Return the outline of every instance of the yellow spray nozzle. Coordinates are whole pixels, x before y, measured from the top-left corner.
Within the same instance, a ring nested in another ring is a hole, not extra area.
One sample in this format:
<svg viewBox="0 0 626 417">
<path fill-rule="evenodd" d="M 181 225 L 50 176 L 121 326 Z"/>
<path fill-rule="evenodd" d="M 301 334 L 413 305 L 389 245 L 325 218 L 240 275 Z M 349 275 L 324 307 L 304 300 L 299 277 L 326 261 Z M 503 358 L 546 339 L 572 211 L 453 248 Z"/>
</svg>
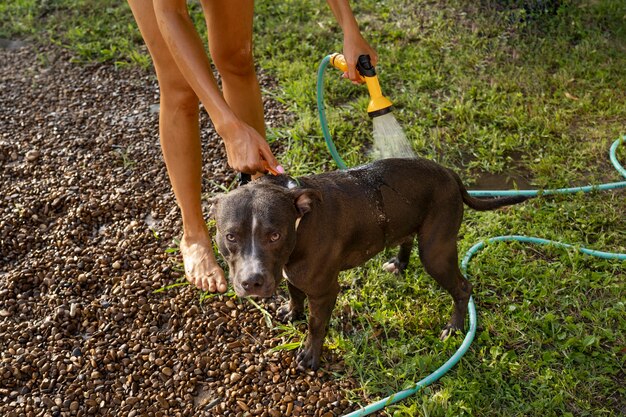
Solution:
<svg viewBox="0 0 626 417">
<path fill-rule="evenodd" d="M 365 77 L 366 84 L 370 95 L 370 101 L 367 110 L 370 117 L 374 117 L 382 115 L 388 113 L 392 110 L 392 103 L 389 99 L 382 95 L 382 92 L 378 80 L 377 75 L 372 77 Z"/>
<path fill-rule="evenodd" d="M 337 53 L 333 53 L 330 57 L 330 61 L 331 65 L 340 70 L 340 71 L 347 72 L 348 70 L 347 62 L 346 61 L 344 55 Z"/>
<path fill-rule="evenodd" d="M 393 108 L 392 102 L 387 98 L 382 95 L 382 91 L 374 67 L 371 63 L 369 55 L 360 55 L 357 64 L 357 69 L 361 78 L 366 84 L 370 97 L 370 101 L 367 110 L 370 117 L 376 117 L 390 112 Z M 330 64 L 344 72 L 348 72 L 348 67 L 345 58 L 342 54 L 337 53 L 330 55 Z"/>
</svg>

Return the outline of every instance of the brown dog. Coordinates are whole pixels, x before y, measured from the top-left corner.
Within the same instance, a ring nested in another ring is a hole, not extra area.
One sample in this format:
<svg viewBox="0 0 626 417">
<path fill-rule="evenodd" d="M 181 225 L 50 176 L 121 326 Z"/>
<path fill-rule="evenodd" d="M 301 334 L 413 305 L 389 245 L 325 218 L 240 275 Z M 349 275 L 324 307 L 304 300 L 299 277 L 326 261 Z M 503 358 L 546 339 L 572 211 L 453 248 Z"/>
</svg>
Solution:
<svg viewBox="0 0 626 417">
<path fill-rule="evenodd" d="M 386 265 L 385 269 L 398 273 L 406 269 L 415 236 L 418 237 L 419 255 L 425 269 L 454 299 L 454 311 L 441 336 L 446 337 L 455 330 L 463 330 L 472 285 L 462 276 L 458 266 L 457 237 L 463 214 L 463 203 L 476 210 L 488 210 L 525 201 L 527 197 L 508 197 L 492 199 L 479 199 L 469 196 L 459 177 L 452 171 L 431 161 L 419 158 L 405 159 L 386 159 L 352 169 L 302 177 L 297 181 L 286 176 L 267 176 L 216 198 L 211 211 L 216 220 L 218 248 L 229 264 L 231 282 L 237 295 L 266 297 L 272 295 L 284 274 L 288 282 L 290 302 L 278 310 L 279 319 L 290 320 L 304 313 L 304 299 L 308 299 L 310 313 L 307 338 L 297 357 L 298 367 L 317 369 L 328 323 L 339 291 L 338 276 L 339 272 L 362 264 L 387 247 L 400 244 L 399 254 Z"/>
</svg>

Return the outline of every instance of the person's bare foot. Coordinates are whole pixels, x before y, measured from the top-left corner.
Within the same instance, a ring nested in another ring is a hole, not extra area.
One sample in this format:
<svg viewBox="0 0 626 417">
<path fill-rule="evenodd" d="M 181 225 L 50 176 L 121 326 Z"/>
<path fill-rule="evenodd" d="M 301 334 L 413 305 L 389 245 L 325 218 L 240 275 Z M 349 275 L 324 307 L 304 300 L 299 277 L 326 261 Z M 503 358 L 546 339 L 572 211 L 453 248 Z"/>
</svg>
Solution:
<svg viewBox="0 0 626 417">
<path fill-rule="evenodd" d="M 218 291 L 222 293 L 226 292 L 227 288 L 227 284 L 224 271 L 217 263 L 213 250 L 210 237 L 208 234 L 199 239 L 189 238 L 184 234 L 180 242 L 180 249 L 183 259 L 185 274 L 188 281 L 197 287 L 205 291 L 214 292 Z"/>
</svg>

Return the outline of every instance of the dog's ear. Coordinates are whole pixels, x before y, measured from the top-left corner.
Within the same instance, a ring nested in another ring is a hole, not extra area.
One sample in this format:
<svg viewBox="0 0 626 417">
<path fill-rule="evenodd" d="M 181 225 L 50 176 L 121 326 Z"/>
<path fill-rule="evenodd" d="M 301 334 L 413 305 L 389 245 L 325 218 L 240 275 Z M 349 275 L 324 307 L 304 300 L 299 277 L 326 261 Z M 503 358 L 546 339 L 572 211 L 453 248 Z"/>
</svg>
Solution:
<svg viewBox="0 0 626 417">
<path fill-rule="evenodd" d="M 219 200 L 219 196 L 215 196 L 208 199 L 208 202 L 210 206 L 208 216 L 211 219 L 215 219 L 216 209 L 217 211 L 217 205 Z"/>
<path fill-rule="evenodd" d="M 295 205 L 301 217 L 305 214 L 310 211 L 313 203 L 322 201 L 321 193 L 317 190 L 306 188 L 304 189 L 295 189 L 291 191 L 292 197 L 293 195 Z"/>
</svg>

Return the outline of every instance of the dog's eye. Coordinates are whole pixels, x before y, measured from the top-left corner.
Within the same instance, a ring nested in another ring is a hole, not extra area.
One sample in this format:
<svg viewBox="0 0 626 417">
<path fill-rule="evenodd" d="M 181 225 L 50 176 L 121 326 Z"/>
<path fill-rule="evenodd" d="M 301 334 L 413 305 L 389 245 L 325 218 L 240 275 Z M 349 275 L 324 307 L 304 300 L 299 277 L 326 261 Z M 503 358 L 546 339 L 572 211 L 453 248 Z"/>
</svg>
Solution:
<svg viewBox="0 0 626 417">
<path fill-rule="evenodd" d="M 230 242 L 234 242 L 236 240 L 235 235 L 231 233 L 227 233 L 225 236 L 228 241 Z"/>
<path fill-rule="evenodd" d="M 270 235 L 270 240 L 271 242 L 275 242 L 280 239 L 280 234 L 277 232 L 275 232 Z"/>
</svg>

